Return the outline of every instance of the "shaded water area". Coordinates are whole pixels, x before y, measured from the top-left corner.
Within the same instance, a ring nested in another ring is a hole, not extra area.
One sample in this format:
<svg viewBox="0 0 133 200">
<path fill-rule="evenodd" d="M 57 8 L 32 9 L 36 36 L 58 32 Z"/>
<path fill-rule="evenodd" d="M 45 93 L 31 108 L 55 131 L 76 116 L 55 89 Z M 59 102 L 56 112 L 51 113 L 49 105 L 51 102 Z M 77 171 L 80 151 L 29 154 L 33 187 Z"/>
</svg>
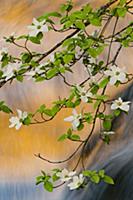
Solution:
<svg viewBox="0 0 133 200">
<path fill-rule="evenodd" d="M 52 160 L 60 160 L 69 155 L 72 150 L 76 147 L 76 144 L 73 145 L 69 140 L 66 144 L 57 142 L 57 137 L 66 131 L 69 126 L 62 120 L 71 113 L 71 110 L 67 110 L 59 114 L 56 119 L 46 124 L 27 127 L 22 127 L 22 129 L 18 131 L 8 128 L 9 124 L 8 117 L 4 114 L 0 114 L 0 200 L 62 200 L 63 198 L 60 191 L 62 189 L 57 189 L 54 193 L 50 194 L 44 191 L 42 186 L 39 187 L 35 185 L 35 177 L 40 174 L 41 169 L 49 171 L 53 166 L 47 164 L 34 157 L 34 153 L 40 153 L 46 157 L 50 158 Z M 13 82 L 10 86 L 9 83 L 0 89 L 0 100 L 5 100 L 5 102 L 15 110 L 17 108 L 28 111 L 35 111 L 40 105 L 44 103 L 48 106 L 50 106 L 52 101 L 56 99 L 60 96 L 63 97 L 68 94 L 69 89 L 64 86 L 61 79 L 57 78 L 49 82 L 39 83 L 36 84 L 31 81 L 24 81 L 24 83 Z M 60 0 L 56 1 L 50 0 L 1 0 L 0 3 L 1 10 L 0 17 L 0 29 L 1 27 L 0 37 L 7 36 L 15 31 L 19 34 L 27 33 L 27 28 L 25 27 L 32 22 L 32 18 L 41 15 L 42 13 L 51 11 L 58 10 L 59 4 L 66 1 Z M 92 163 L 96 163 L 101 159 L 99 157 L 106 158 L 112 150 L 119 150 L 119 147 L 124 148 L 126 143 L 122 144 L 125 138 L 123 133 L 123 137 L 119 142 L 114 142 L 114 146 L 110 146 L 107 151 L 98 144 L 93 154 L 89 157 L 88 161 L 91 167 Z M 45 41 L 42 45 L 42 47 L 33 46 L 33 49 L 41 51 L 45 51 L 62 38 L 64 38 L 64 35 L 54 35 L 50 32 L 48 36 L 46 33 Z M 126 67 L 129 72 L 133 71 L 132 64 L 132 52 L 127 51 L 122 51 L 122 54 L 118 62 L 124 67 Z M 74 83 L 84 79 L 85 75 L 85 70 L 81 70 L 80 65 L 78 69 L 75 66 L 75 75 L 68 76 L 67 78 Z M 76 8 L 89 1 L 86 0 L 74 0 Z M 95 6 L 103 3 L 105 0 L 89 0 Z M 9 50 L 13 53 L 17 53 L 20 50 L 16 48 L 14 49 L 12 45 Z M 71 200 L 77 197 L 74 192 L 70 198 L 68 193 L 66 198 Z M 113 97 L 115 95 L 117 90 L 113 89 L 111 92 Z M 92 193 L 90 191 L 90 200 L 95 200 Z M 124 122 L 118 132 L 124 129 Z M 127 151 L 125 158 L 122 162 L 126 161 L 126 157 L 129 152 Z M 87 129 L 81 135 L 85 136 Z M 100 156 L 97 151 L 102 152 Z M 115 137 L 114 141 L 120 138 Z M 106 54 L 102 56 L 106 59 Z M 119 89 L 122 91 L 124 86 Z M 127 17 L 126 22 L 130 19 Z M 85 196 L 83 200 L 87 200 Z M 0 47 L 3 45 L 0 42 Z M 120 23 L 119 28 L 122 27 Z M 78 200 L 82 200 L 80 199 L 80 195 Z M 79 70 L 80 72 L 80 78 L 79 75 Z"/>
<path fill-rule="evenodd" d="M 132 137 L 133 131 L 133 83 L 131 86 L 122 93 L 121 96 L 123 100 L 131 102 L 130 110 L 128 114 L 121 114 L 118 118 L 114 119 L 112 128 L 118 135 L 114 138 L 112 143 L 107 148 L 107 145 L 100 145 L 100 146 L 95 157 L 94 155 L 92 159 L 92 164 L 88 165 L 88 169 L 96 170 L 104 169 L 108 175 L 112 176 L 116 185 L 109 185 L 101 181 L 100 184 L 96 185 L 90 182 L 84 190 L 81 189 L 77 191 L 71 192 L 67 189 L 65 189 L 63 197 L 61 200 L 71 200 L 69 199 L 76 200 L 133 200 L 133 186 L 132 188 L 133 182 L 133 135 Z M 89 157 L 91 153 L 91 149 L 87 148 L 87 157 Z M 96 144 L 92 144 L 92 149 Z M 100 142 L 97 139 L 97 145 Z"/>
<path fill-rule="evenodd" d="M 61 198 L 57 195 L 57 191 L 56 194 L 54 191 L 52 194 L 47 192 L 44 192 L 42 187 L 37 188 L 34 183 L 35 182 L 27 182 L 29 181 L 23 182 L 21 182 L 17 181 L 19 182 L 15 182 L 9 183 L 11 182 L 5 182 L 0 184 L 0 199 L 3 200 L 36 200 L 57 200 Z"/>
</svg>

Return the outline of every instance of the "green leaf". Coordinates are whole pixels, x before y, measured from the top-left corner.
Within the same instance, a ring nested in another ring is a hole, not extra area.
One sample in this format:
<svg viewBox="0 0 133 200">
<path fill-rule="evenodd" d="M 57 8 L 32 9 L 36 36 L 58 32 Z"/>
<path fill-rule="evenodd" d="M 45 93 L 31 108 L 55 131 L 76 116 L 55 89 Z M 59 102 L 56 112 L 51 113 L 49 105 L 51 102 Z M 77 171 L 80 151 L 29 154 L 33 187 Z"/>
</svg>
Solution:
<svg viewBox="0 0 133 200">
<path fill-rule="evenodd" d="M 84 117 L 86 121 L 86 122 L 90 124 L 92 122 L 93 118 L 93 117 L 91 113 L 86 113 L 85 112 Z"/>
<path fill-rule="evenodd" d="M 28 39 L 28 36 L 26 35 L 22 35 L 16 38 L 18 40 L 24 39 Z"/>
<path fill-rule="evenodd" d="M 82 172 L 84 176 L 89 177 L 91 181 L 97 184 L 100 182 L 100 178 L 98 173 L 94 170 L 95 171 L 86 170 Z"/>
<path fill-rule="evenodd" d="M 95 183 L 98 184 L 100 182 L 100 178 L 98 174 L 93 174 L 95 175 L 91 176 L 90 180 Z"/>
<path fill-rule="evenodd" d="M 70 127 L 67 131 L 67 137 L 70 138 L 71 138 L 72 133 L 72 129 Z"/>
<path fill-rule="evenodd" d="M 74 134 L 72 135 L 71 135 L 70 139 L 77 141 L 80 140 L 80 136 L 75 134 Z"/>
<path fill-rule="evenodd" d="M 125 17 L 125 16 L 127 12 L 127 8 L 125 7 L 120 7 L 118 8 L 117 9 L 117 13 L 119 17 Z"/>
<path fill-rule="evenodd" d="M 40 31 L 37 35 L 37 39 L 40 41 L 43 37 L 43 33 L 41 32 Z"/>
<path fill-rule="evenodd" d="M 85 20 L 86 18 L 86 13 L 85 15 L 83 11 L 76 11 L 72 13 L 69 17 L 72 22 L 74 22 L 78 19 L 81 20 Z"/>
<path fill-rule="evenodd" d="M 23 124 L 28 126 L 29 124 L 30 126 L 31 120 L 31 119 L 32 118 L 28 117 L 24 119 Z"/>
<path fill-rule="evenodd" d="M 101 17 L 91 14 L 89 16 L 89 20 L 92 25 L 97 26 L 101 26 L 101 20 L 102 22 Z"/>
<path fill-rule="evenodd" d="M 46 178 L 46 174 L 42 169 L 41 172 L 42 173 L 44 178 Z"/>
<path fill-rule="evenodd" d="M 55 172 L 52 177 L 53 182 L 54 182 L 60 179 L 61 178 L 57 176 Z"/>
<path fill-rule="evenodd" d="M 45 112 L 43 113 L 49 116 L 53 116 L 53 114 L 51 110 L 52 109 L 46 109 L 42 112 Z"/>
<path fill-rule="evenodd" d="M 85 15 L 89 14 L 92 10 L 92 6 L 91 8 L 90 4 L 88 4 L 83 7 L 83 12 Z"/>
<path fill-rule="evenodd" d="M 38 185 L 43 182 L 44 182 L 44 176 L 39 176 L 37 177 L 36 178 L 36 185 Z"/>
<path fill-rule="evenodd" d="M 93 174 L 92 173 L 90 170 L 86 170 L 82 172 L 84 176 L 89 177 Z"/>
<path fill-rule="evenodd" d="M 17 75 L 16 78 L 19 82 L 23 82 L 23 76 L 21 75 Z"/>
<path fill-rule="evenodd" d="M 100 105 L 102 101 L 101 100 L 97 100 L 94 104 L 94 109 L 97 109 L 99 105 Z"/>
<path fill-rule="evenodd" d="M 77 20 L 76 22 L 75 20 L 75 26 L 80 29 L 83 30 L 85 29 L 85 24 L 81 21 Z"/>
<path fill-rule="evenodd" d="M 70 28 L 73 24 L 73 22 L 68 20 L 68 21 L 65 22 L 64 25 L 65 28 Z"/>
<path fill-rule="evenodd" d="M 94 48 L 90 48 L 89 47 L 88 52 L 91 56 L 95 58 L 100 55 L 103 51 L 104 49 L 104 45 L 102 46 L 100 46 L 96 48 L 92 47 Z"/>
<path fill-rule="evenodd" d="M 4 105 L 0 105 L 0 111 L 2 111 L 8 114 L 11 113 L 12 113 L 12 111 L 8 106 Z"/>
<path fill-rule="evenodd" d="M 99 83 L 99 87 L 102 88 L 103 88 L 108 84 L 109 80 L 110 79 L 106 78 L 104 79 Z"/>
<path fill-rule="evenodd" d="M 100 170 L 98 173 L 101 178 L 104 178 L 105 174 L 105 171 L 104 170 Z"/>
<path fill-rule="evenodd" d="M 68 100 L 65 104 L 68 108 L 74 108 L 75 107 L 74 103 Z"/>
<path fill-rule="evenodd" d="M 98 92 L 99 88 L 99 86 L 95 84 L 96 85 L 92 86 L 91 92 L 92 94 L 96 94 Z"/>
<path fill-rule="evenodd" d="M 32 58 L 31 54 L 27 53 L 23 53 L 21 59 L 23 64 L 24 63 L 29 63 L 30 62 Z"/>
<path fill-rule="evenodd" d="M 114 111 L 114 114 L 116 117 L 120 115 L 121 112 L 122 111 L 118 109 Z"/>
<path fill-rule="evenodd" d="M 45 183 L 44 181 L 44 187 L 48 192 L 52 192 L 53 190 L 53 185 L 50 181 L 46 181 Z"/>
<path fill-rule="evenodd" d="M 61 135 L 58 139 L 58 141 L 62 141 L 61 142 L 67 139 L 68 137 L 68 135 L 66 134 Z"/>
<path fill-rule="evenodd" d="M 111 129 L 112 125 L 111 121 L 106 120 L 104 121 L 103 122 L 103 126 L 106 131 L 109 131 Z"/>
<path fill-rule="evenodd" d="M 64 11 L 70 12 L 72 10 L 73 6 L 72 1 L 70 0 L 68 0 L 66 4 L 62 4 L 60 9 L 61 9 L 62 12 L 66 12 Z"/>
<path fill-rule="evenodd" d="M 46 78 L 44 77 L 39 76 L 38 78 L 37 76 L 36 80 L 35 78 L 36 82 L 40 82 L 46 80 Z"/>
<path fill-rule="evenodd" d="M 84 128 L 84 124 L 83 123 L 79 123 L 81 124 L 77 127 L 78 131 L 80 131 Z"/>
<path fill-rule="evenodd" d="M 113 179 L 109 176 L 105 175 L 103 179 L 104 181 L 105 182 L 109 184 L 114 184 L 114 183 Z"/>
<path fill-rule="evenodd" d="M 62 46 L 65 47 L 70 45 L 74 40 L 73 38 L 68 38 L 70 39 L 67 39 L 63 42 Z"/>
<path fill-rule="evenodd" d="M 58 111 L 59 113 L 60 107 L 57 105 L 53 106 L 55 107 L 52 107 L 51 111 L 53 117 L 54 116 L 57 114 Z"/>
<path fill-rule="evenodd" d="M 79 105 L 80 105 L 81 99 L 77 99 L 74 103 L 74 105 L 75 107 Z"/>
<path fill-rule="evenodd" d="M 70 63 L 73 59 L 74 55 L 73 57 L 73 54 L 66 54 L 63 58 L 63 59 L 65 63 L 66 64 Z"/>
<path fill-rule="evenodd" d="M 119 3 L 122 7 L 126 2 L 126 0 L 120 0 L 120 3 Z"/>
<path fill-rule="evenodd" d="M 38 44 L 42 43 L 39 41 L 41 40 L 36 37 L 29 37 L 29 40 L 33 43 Z"/>
<path fill-rule="evenodd" d="M 44 103 L 43 105 L 41 105 L 39 109 L 38 108 L 37 112 L 41 113 L 41 114 L 45 112 L 46 105 L 45 107 Z"/>
<path fill-rule="evenodd" d="M 50 69 L 47 73 L 47 78 L 50 79 L 57 75 L 58 70 L 56 69 L 58 68 L 52 68 L 54 69 Z"/>
</svg>

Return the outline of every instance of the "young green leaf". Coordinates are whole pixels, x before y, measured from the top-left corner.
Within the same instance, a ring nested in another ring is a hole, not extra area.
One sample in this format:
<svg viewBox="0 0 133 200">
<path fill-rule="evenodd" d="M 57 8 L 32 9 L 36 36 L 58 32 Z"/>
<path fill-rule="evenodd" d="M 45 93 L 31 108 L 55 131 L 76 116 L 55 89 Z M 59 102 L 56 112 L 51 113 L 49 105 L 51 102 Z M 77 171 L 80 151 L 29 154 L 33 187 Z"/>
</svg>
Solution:
<svg viewBox="0 0 133 200">
<path fill-rule="evenodd" d="M 58 141 L 62 141 L 61 142 L 67 139 L 68 137 L 68 135 L 66 134 L 61 135 L 58 139 Z"/>
<path fill-rule="evenodd" d="M 46 181 L 45 183 L 44 181 L 44 187 L 48 192 L 52 192 L 53 190 L 53 185 L 50 181 Z"/>
<path fill-rule="evenodd" d="M 114 184 L 114 180 L 109 176 L 105 175 L 103 179 L 103 181 L 109 184 Z"/>
</svg>

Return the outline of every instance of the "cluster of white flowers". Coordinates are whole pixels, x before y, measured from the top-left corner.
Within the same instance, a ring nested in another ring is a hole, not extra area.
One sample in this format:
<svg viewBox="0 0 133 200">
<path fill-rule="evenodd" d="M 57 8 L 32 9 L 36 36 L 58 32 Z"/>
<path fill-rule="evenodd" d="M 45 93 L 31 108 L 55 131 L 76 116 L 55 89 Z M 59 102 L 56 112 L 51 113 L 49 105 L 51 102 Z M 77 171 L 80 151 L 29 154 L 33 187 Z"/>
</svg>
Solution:
<svg viewBox="0 0 133 200">
<path fill-rule="evenodd" d="M 33 18 L 33 20 L 32 25 L 29 25 L 28 28 L 30 32 L 29 31 L 29 36 L 34 37 L 36 37 L 38 33 L 39 33 L 42 32 L 40 33 L 48 32 L 48 28 L 46 24 L 45 25 L 46 21 L 44 20 L 40 22 L 35 18 Z"/>
<path fill-rule="evenodd" d="M 82 115 L 77 113 L 77 112 L 74 108 L 72 112 L 73 115 L 70 116 L 64 119 L 64 121 L 69 122 L 73 123 L 72 124 L 72 126 L 73 130 L 77 130 L 77 128 L 80 124 L 80 120 L 82 119 Z"/>
<path fill-rule="evenodd" d="M 77 130 L 77 129 L 80 124 L 82 118 L 82 114 L 78 114 L 76 110 L 74 108 L 72 112 L 73 115 L 70 116 L 64 119 L 64 121 L 69 122 L 73 123 L 72 124 L 72 126 L 73 130 Z M 123 111 L 128 112 L 130 107 L 129 104 L 131 103 L 130 101 L 124 102 L 123 101 L 120 96 L 117 100 L 113 101 L 112 106 L 111 104 L 111 109 L 114 110 L 115 110 L 119 109 Z M 81 97 L 79 97 L 83 100 L 81 101 L 87 102 L 89 97 L 93 96 L 92 95 L 91 93 L 84 93 L 87 92 L 83 89 L 85 88 L 81 88 L 79 87 L 78 89 L 80 93 L 81 91 Z M 114 132 L 107 132 L 104 134 L 114 134 Z"/>
<path fill-rule="evenodd" d="M 27 118 L 28 114 L 27 112 L 22 112 L 21 110 L 17 109 L 18 116 L 12 116 L 9 120 L 11 124 L 10 123 L 9 128 L 15 127 L 17 131 L 19 128 L 20 130 L 21 125 L 22 127 L 22 122 Z"/>
<path fill-rule="evenodd" d="M 72 182 L 68 184 L 68 187 L 71 189 L 69 190 L 73 190 L 79 188 L 84 182 L 84 178 L 83 174 L 79 174 L 79 176 L 73 176 L 72 181 Z"/>
<path fill-rule="evenodd" d="M 28 77 L 28 80 L 32 80 L 31 79 L 35 80 L 34 76 L 37 74 L 40 75 L 44 73 L 44 69 L 43 71 L 42 67 L 48 65 L 50 61 L 51 62 L 54 62 L 55 61 L 55 57 L 54 54 L 51 54 L 49 57 L 48 62 L 43 63 L 45 64 L 40 64 L 40 65 L 34 68 L 33 68 L 29 71 L 24 74 Z"/>
<path fill-rule="evenodd" d="M 3 73 L 2 78 L 6 79 L 4 80 L 7 81 L 12 78 L 15 74 L 15 72 L 17 72 L 20 68 L 21 64 L 17 62 L 15 63 L 9 63 L 9 64 L 5 66 L 0 68 L 0 69 Z"/>
<path fill-rule="evenodd" d="M 83 184 L 84 180 L 83 174 L 75 175 L 76 173 L 76 171 L 71 171 L 70 173 L 67 169 L 63 169 L 62 171 L 57 173 L 56 175 L 61 178 L 59 179 L 63 182 L 67 182 L 71 180 L 73 181 L 71 182 L 67 185 L 70 189 L 71 190 L 77 189 L 78 188 Z"/>
<path fill-rule="evenodd" d="M 88 98 L 92 98 L 93 96 L 94 95 L 90 92 L 85 90 L 84 88 L 77 85 L 76 87 L 79 93 L 80 97 L 81 100 L 86 103 L 87 101 L 88 103 Z"/>
<path fill-rule="evenodd" d="M 38 66 L 33 69 L 32 67 L 32 70 L 29 71 L 24 74 L 27 76 L 28 76 L 28 80 L 29 80 L 33 79 L 34 81 L 34 77 L 36 74 L 40 74 L 39 75 L 43 73 L 45 71 L 41 69 L 44 65 L 42 64 Z"/>
<path fill-rule="evenodd" d="M 131 102 L 130 101 L 124 102 L 123 101 L 120 96 L 117 100 L 113 101 L 112 106 L 111 104 L 111 109 L 114 110 L 115 110 L 119 109 L 123 111 L 128 112 L 130 107 L 129 105 Z"/>
<path fill-rule="evenodd" d="M 114 65 L 110 67 L 110 69 L 105 71 L 104 74 L 108 77 L 110 77 L 109 83 L 111 84 L 109 85 L 115 85 L 117 82 L 118 80 L 120 83 L 124 83 L 128 81 L 126 71 L 125 73 L 125 69 L 122 69 Z"/>
<path fill-rule="evenodd" d="M 63 169 L 62 171 L 57 173 L 56 175 L 59 177 L 61 178 L 59 179 L 63 182 L 66 182 L 72 179 L 72 178 L 76 173 L 76 171 L 71 171 L 70 173 L 67 169 Z"/>
</svg>

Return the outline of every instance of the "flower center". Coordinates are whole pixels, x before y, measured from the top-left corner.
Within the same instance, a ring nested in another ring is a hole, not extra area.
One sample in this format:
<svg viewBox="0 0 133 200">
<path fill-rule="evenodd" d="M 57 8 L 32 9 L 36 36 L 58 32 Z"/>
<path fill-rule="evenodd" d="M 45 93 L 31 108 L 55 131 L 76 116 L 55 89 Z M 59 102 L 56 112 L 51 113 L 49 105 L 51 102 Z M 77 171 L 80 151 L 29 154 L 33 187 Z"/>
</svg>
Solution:
<svg viewBox="0 0 133 200">
<path fill-rule="evenodd" d="M 41 29 L 41 26 L 39 25 L 38 24 L 37 29 Z"/>
<path fill-rule="evenodd" d="M 83 92 L 82 91 L 81 96 L 85 96 L 86 94 L 87 93 Z"/>
<path fill-rule="evenodd" d="M 117 103 L 119 107 L 120 106 L 123 104 L 120 102 Z"/>
<path fill-rule="evenodd" d="M 121 72 L 116 72 L 117 77 L 120 73 Z"/>
</svg>

